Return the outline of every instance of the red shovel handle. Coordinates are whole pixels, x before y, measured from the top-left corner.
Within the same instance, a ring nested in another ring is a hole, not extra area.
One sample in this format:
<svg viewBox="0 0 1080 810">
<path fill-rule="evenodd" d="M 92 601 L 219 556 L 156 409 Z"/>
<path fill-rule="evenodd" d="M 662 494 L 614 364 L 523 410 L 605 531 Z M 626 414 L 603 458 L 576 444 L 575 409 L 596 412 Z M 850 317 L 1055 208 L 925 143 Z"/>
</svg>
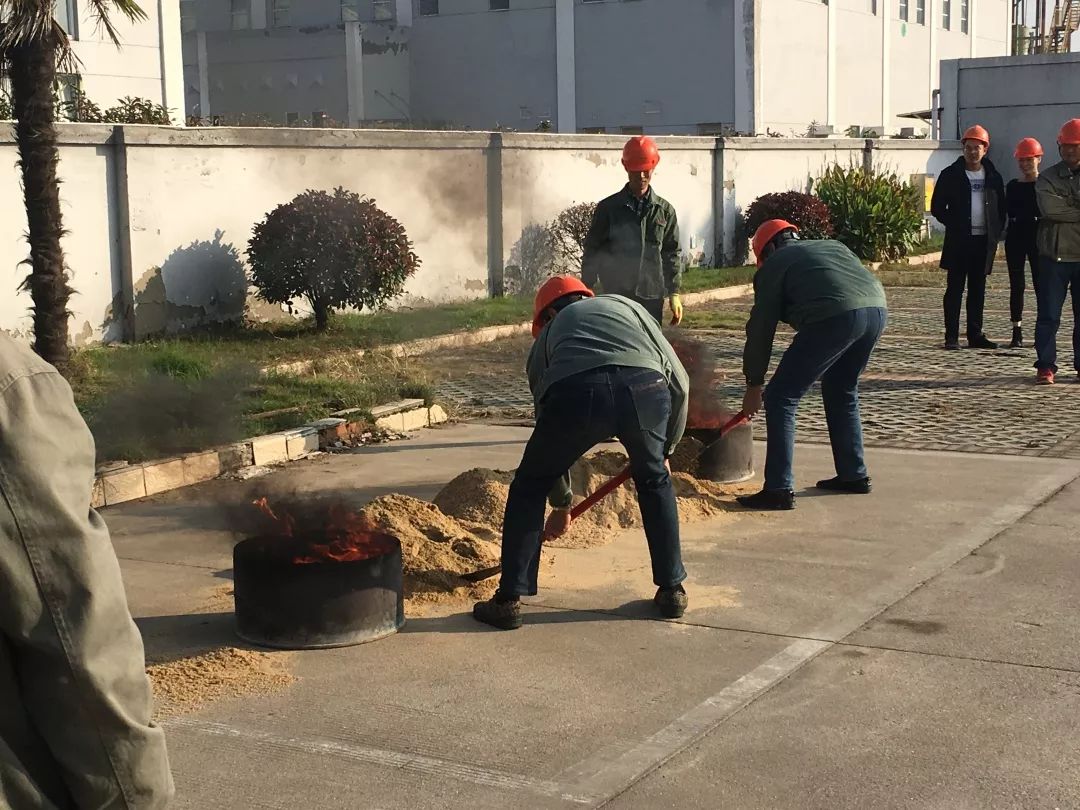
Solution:
<svg viewBox="0 0 1080 810">
<path fill-rule="evenodd" d="M 627 467 L 602 485 L 571 509 L 570 514 L 572 519 L 576 519 L 602 499 L 619 487 L 629 479 L 631 475 L 630 466 Z M 720 428 L 718 440 L 735 428 L 749 421 L 748 417 L 741 411 Z"/>
</svg>

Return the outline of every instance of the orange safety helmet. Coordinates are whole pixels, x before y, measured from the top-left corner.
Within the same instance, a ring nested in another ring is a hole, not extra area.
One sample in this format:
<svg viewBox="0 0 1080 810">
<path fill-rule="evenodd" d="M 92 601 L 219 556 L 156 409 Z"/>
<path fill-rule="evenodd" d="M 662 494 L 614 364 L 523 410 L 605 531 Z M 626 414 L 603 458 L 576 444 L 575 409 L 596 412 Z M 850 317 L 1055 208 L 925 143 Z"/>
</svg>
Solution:
<svg viewBox="0 0 1080 810">
<path fill-rule="evenodd" d="M 1013 156 L 1018 159 L 1041 157 L 1044 155 L 1043 147 L 1037 139 L 1030 137 L 1024 137 L 1017 145 Z"/>
<path fill-rule="evenodd" d="M 532 335 L 534 339 L 538 337 L 544 326 L 542 319 L 544 313 L 551 305 L 564 296 L 572 294 L 580 294 L 586 297 L 594 297 L 594 293 L 578 278 L 571 276 L 556 276 L 547 280 L 537 291 L 534 301 L 534 316 L 532 324 Z"/>
<path fill-rule="evenodd" d="M 980 125 L 976 124 L 968 128 L 964 133 L 961 139 L 962 143 L 968 140 L 973 140 L 981 142 L 988 147 L 990 143 L 990 137 L 986 129 Z"/>
<path fill-rule="evenodd" d="M 1057 142 L 1060 145 L 1075 145 L 1080 144 L 1080 118 L 1073 118 L 1068 121 L 1062 126 L 1058 135 Z"/>
<path fill-rule="evenodd" d="M 659 150 L 654 140 L 647 136 L 635 136 L 626 142 L 623 149 L 622 160 L 624 168 L 628 171 L 650 171 L 656 167 L 660 159 Z"/>
<path fill-rule="evenodd" d="M 761 255 L 767 245 L 779 234 L 789 230 L 799 231 L 798 227 L 788 221 L 780 219 L 773 219 L 765 222 L 758 227 L 752 239 L 752 246 L 759 268 L 762 263 Z"/>
</svg>

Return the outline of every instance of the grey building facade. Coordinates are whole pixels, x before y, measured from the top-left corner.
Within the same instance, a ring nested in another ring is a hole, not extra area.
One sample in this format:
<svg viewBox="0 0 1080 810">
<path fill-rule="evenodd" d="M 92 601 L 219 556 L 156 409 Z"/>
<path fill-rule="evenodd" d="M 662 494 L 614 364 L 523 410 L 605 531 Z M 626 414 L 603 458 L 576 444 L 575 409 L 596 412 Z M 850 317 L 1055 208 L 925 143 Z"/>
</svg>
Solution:
<svg viewBox="0 0 1080 810">
<path fill-rule="evenodd" d="M 907 122 L 900 114 L 927 108 L 939 81 L 939 62 L 948 58 L 1004 55 L 1009 43 L 1008 0 L 944 0 L 900 0 L 601 0 L 181 0 L 192 13 L 185 15 L 184 56 L 189 114 L 207 108 L 226 122 L 240 114 L 265 116 L 274 123 L 303 122 L 320 110 L 335 122 L 353 126 L 387 123 L 423 128 L 546 130 L 584 132 L 720 135 L 734 133 L 804 135 L 812 122 L 841 136 L 848 126 L 894 133 Z"/>
</svg>

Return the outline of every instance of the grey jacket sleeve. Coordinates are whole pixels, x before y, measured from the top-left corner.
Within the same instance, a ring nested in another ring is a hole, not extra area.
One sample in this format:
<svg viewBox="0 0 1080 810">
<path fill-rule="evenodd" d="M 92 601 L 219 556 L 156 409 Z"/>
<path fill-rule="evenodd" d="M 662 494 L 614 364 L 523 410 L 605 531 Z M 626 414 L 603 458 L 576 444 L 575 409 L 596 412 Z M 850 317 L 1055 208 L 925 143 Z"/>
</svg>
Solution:
<svg viewBox="0 0 1080 810">
<path fill-rule="evenodd" d="M 25 779 L 50 796 L 65 791 L 77 807 L 147 810 L 166 807 L 174 793 L 162 731 L 151 722 L 152 696 L 145 668 L 142 640 L 127 607 L 119 566 L 106 526 L 89 504 L 95 457 L 92 437 L 76 408 L 68 385 L 53 368 L 41 363 L 10 371 L 0 382 L 0 583 L 0 667 L 18 671 L 24 735 L 30 735 L 49 753 Z M 0 728 L 0 734 L 14 733 L 15 739 L 0 740 L 10 748 L 27 744 L 16 730 Z"/>
<path fill-rule="evenodd" d="M 1036 188 L 1037 200 L 1040 216 L 1045 219 L 1060 223 L 1080 223 L 1080 205 L 1073 198 L 1063 195 L 1060 189 L 1056 188 L 1044 173 L 1036 182 Z"/>
</svg>

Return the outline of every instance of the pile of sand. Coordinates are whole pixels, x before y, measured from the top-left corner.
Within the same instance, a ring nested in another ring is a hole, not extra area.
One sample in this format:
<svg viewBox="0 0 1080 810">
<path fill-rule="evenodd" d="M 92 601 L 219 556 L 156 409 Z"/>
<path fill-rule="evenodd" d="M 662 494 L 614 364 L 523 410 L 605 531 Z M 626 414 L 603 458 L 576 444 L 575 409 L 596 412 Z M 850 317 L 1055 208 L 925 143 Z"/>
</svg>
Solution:
<svg viewBox="0 0 1080 810">
<path fill-rule="evenodd" d="M 290 653 L 265 653 L 229 647 L 193 656 L 147 666 L 147 673 L 152 683 L 156 701 L 157 715 L 163 717 L 173 716 L 196 710 L 207 703 L 226 697 L 238 697 L 256 694 L 268 694 L 281 691 L 297 680 L 286 668 Z"/>
<path fill-rule="evenodd" d="M 443 514 L 487 528 L 494 540 L 498 541 L 509 485 L 514 473 L 479 468 L 463 473 L 449 483 L 435 496 L 434 503 Z M 576 520 L 567 534 L 545 544 L 550 547 L 573 548 L 592 547 L 610 542 L 617 532 L 642 525 L 633 482 L 628 482 L 595 505 Z M 676 472 L 673 476 L 681 522 L 691 522 L 720 517 L 733 506 L 732 495 L 744 489 L 696 479 L 690 474 Z M 627 457 L 620 452 L 602 451 L 578 461 L 570 470 L 571 484 L 577 503 L 627 466 Z"/>
<path fill-rule="evenodd" d="M 432 503 L 400 494 L 393 494 L 375 499 L 360 512 L 366 523 L 374 529 L 398 538 L 402 546 L 406 611 L 412 612 L 426 605 L 450 601 L 488 598 L 497 586 L 498 577 L 477 583 L 466 583 L 459 578 L 463 574 L 499 564 L 499 535 L 488 526 L 448 516 Z"/>
</svg>

